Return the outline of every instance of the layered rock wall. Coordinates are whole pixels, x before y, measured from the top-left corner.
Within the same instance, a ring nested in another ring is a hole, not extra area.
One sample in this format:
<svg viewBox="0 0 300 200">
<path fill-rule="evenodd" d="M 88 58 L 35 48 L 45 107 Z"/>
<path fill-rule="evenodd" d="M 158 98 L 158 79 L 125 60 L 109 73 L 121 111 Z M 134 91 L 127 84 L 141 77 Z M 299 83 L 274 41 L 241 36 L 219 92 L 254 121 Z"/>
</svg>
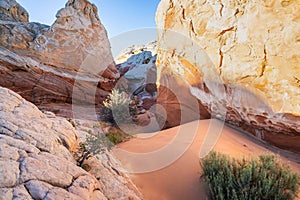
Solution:
<svg viewBox="0 0 300 200">
<path fill-rule="evenodd" d="M 11 89 L 19 93 L 28 100 L 38 105 L 53 103 L 69 103 L 73 101 L 90 104 L 100 104 L 114 85 L 114 81 L 119 78 L 119 74 L 116 69 L 110 49 L 110 45 L 105 28 L 101 23 L 97 12 L 97 8 L 87 0 L 71 0 L 67 2 L 65 8 L 58 11 L 56 20 L 51 27 L 39 23 L 29 22 L 26 10 L 15 1 L 0 0 L 0 10 L 1 14 L 0 21 L 0 85 Z M 105 83 L 103 89 L 99 83 Z"/>
<path fill-rule="evenodd" d="M 180 123 L 193 120 L 206 114 L 199 113 L 197 108 L 202 106 L 212 115 L 244 128 L 261 138 L 281 147 L 300 152 L 298 143 L 300 139 L 300 76 L 300 44 L 299 39 L 300 33 L 299 12 L 300 6 L 299 1 L 275 1 L 253 0 L 237 1 L 209 0 L 205 1 L 199 0 L 162 0 L 159 6 L 156 19 L 159 31 L 158 52 L 158 82 L 163 86 L 159 90 L 158 103 L 164 105 L 168 114 L 167 119 L 167 126 L 174 126 Z M 165 91 L 166 87 L 173 91 L 181 87 L 181 93 L 177 93 L 177 98 Z M 177 114 L 173 110 L 178 110 L 186 114 Z M 194 102 L 200 100 L 199 106 Z"/>
</svg>

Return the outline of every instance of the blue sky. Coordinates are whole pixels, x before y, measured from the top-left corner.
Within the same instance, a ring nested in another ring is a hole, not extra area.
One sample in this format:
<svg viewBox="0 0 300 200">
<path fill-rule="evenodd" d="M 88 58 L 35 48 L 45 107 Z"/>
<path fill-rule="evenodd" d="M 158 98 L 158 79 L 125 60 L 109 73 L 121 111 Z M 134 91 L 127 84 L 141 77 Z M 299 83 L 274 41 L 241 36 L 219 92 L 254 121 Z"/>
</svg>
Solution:
<svg viewBox="0 0 300 200">
<path fill-rule="evenodd" d="M 89 0 L 96 5 L 98 8 L 99 15 L 102 22 L 106 28 L 110 39 L 122 33 L 136 29 L 139 29 L 147 27 L 154 28 L 156 27 L 155 22 L 155 15 L 158 4 L 160 0 Z M 63 8 L 67 0 L 17 0 L 22 6 L 26 8 L 30 15 L 30 21 L 40 22 L 46 24 L 51 25 L 54 21 L 56 12 L 61 8 Z"/>
</svg>

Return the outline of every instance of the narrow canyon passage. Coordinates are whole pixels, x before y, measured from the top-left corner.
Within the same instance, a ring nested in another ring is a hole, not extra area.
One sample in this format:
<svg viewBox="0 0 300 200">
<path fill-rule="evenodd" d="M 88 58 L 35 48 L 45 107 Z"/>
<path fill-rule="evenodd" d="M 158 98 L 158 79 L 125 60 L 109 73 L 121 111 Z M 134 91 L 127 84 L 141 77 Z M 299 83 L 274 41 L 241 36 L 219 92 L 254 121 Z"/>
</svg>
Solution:
<svg viewBox="0 0 300 200">
<path fill-rule="evenodd" d="M 162 200 L 203 199 L 207 199 L 206 192 L 208 191 L 200 179 L 201 173 L 201 168 L 199 162 L 199 152 L 204 139 L 210 124 L 212 120 L 201 120 L 182 125 L 185 128 L 198 126 L 195 138 L 191 145 L 180 158 L 170 165 L 157 171 L 141 174 L 131 174 L 131 178 L 147 200 L 153 200 L 158 199 Z M 299 173 L 300 171 L 300 157 L 296 154 L 281 150 L 259 141 L 251 136 L 233 129 L 229 127 L 225 126 L 222 131 L 221 136 L 213 150 L 238 158 L 257 156 L 268 152 L 281 155 L 282 161 L 290 163 L 292 169 Z M 180 127 L 177 127 L 162 131 L 155 135 L 146 139 L 140 138 L 135 138 L 119 145 L 113 150 L 114 155 L 119 159 L 124 166 L 128 166 L 127 158 L 118 153 L 120 149 L 137 153 L 145 153 L 157 150 L 168 144 L 176 135 Z"/>
</svg>

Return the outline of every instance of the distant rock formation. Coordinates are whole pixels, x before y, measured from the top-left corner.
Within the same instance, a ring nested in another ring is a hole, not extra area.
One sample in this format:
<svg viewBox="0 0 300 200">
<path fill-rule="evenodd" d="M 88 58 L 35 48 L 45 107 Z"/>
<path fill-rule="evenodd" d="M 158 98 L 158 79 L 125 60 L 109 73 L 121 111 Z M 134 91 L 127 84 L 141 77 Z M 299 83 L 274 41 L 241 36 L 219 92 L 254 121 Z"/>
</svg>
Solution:
<svg viewBox="0 0 300 200">
<path fill-rule="evenodd" d="M 162 0 L 159 6 L 156 17 L 159 33 L 157 66 L 158 64 L 158 79 L 161 86 L 158 91 L 158 104 L 164 105 L 168 115 L 166 126 L 170 127 L 202 117 L 208 117 L 206 110 L 215 117 L 221 118 L 252 133 L 260 138 L 280 147 L 293 151 L 300 152 L 300 64 L 300 20 L 298 11 L 300 7 L 298 1 L 265 1 L 261 0 L 237 1 L 213 0 L 209 1 L 197 0 L 192 1 L 186 0 Z M 199 107 L 202 112 L 197 112 Z"/>
<path fill-rule="evenodd" d="M 156 101 L 157 93 L 156 83 L 157 75 L 156 65 L 157 41 L 153 41 L 145 45 L 134 45 L 126 49 L 120 54 L 116 60 L 117 64 L 116 66 L 122 78 L 117 83 L 116 87 L 124 89 L 132 95 L 137 96 L 141 100 L 141 104 L 148 110 Z"/>
<path fill-rule="evenodd" d="M 91 104 L 99 104 L 104 100 L 108 93 L 114 86 L 114 81 L 119 78 L 119 74 L 115 67 L 115 64 L 111 53 L 110 46 L 106 31 L 99 19 L 96 6 L 85 0 L 70 0 L 66 3 L 66 7 L 58 11 L 56 20 L 52 26 L 48 26 L 32 22 L 28 23 L 28 12 L 14 0 L 0 0 L 0 71 L 0 85 L 12 89 L 28 100 L 38 105 L 44 105 L 50 103 L 68 103 L 75 102 Z M 102 88 L 100 83 L 102 83 L 106 86 Z"/>
<path fill-rule="evenodd" d="M 148 43 L 149 44 L 139 45 L 134 45 L 130 46 L 122 51 L 118 57 L 116 59 L 116 63 L 119 64 L 125 63 L 132 55 L 135 55 L 143 52 L 148 51 L 152 52 L 152 55 L 156 55 L 157 53 L 157 41 L 155 40 Z"/>
<path fill-rule="evenodd" d="M 77 166 L 72 154 L 78 147 L 79 139 L 79 135 L 86 134 L 90 134 L 92 127 L 78 128 L 84 125 L 76 124 L 76 130 L 66 119 L 57 117 L 53 113 L 47 112 L 42 113 L 37 107 L 30 103 L 14 92 L 5 88 L 0 87 L 0 162 L 1 166 L 0 171 L 0 199 L 10 200 L 11 199 L 61 199 L 84 200 L 115 199 L 140 199 L 141 197 L 138 191 L 126 175 L 122 173 L 120 166 L 113 158 L 107 150 L 99 155 L 99 159 L 93 157 L 87 161 L 91 167 L 90 173 Z"/>
</svg>

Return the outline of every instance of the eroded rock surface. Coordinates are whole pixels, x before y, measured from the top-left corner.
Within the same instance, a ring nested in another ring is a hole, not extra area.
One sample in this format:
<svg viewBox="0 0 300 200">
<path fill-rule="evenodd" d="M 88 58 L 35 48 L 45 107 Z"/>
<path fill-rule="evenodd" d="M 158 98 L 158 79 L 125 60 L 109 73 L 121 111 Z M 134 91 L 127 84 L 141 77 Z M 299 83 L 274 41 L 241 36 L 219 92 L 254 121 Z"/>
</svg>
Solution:
<svg viewBox="0 0 300 200">
<path fill-rule="evenodd" d="M 15 0 L 0 0 L 0 7 L 1 16 L 0 25 L 0 85 L 11 89 L 19 93 L 23 97 L 37 105 L 52 103 L 69 103 L 73 101 L 81 103 L 94 104 L 99 104 L 104 100 L 108 93 L 114 86 L 113 82 L 119 78 L 119 74 L 115 67 L 106 30 L 99 20 L 97 8 L 87 0 L 71 0 L 66 3 L 66 7 L 58 11 L 56 20 L 51 27 L 33 22 L 28 23 L 28 14 L 25 9 L 18 4 Z M 105 84 L 105 88 L 100 86 Z"/>
<path fill-rule="evenodd" d="M 132 56 L 143 52 L 148 51 L 152 52 L 152 55 L 156 55 L 157 53 L 157 41 L 155 40 L 148 43 L 149 44 L 139 45 L 134 45 L 130 46 L 122 51 L 121 52 L 116 59 L 116 63 L 119 64 L 126 63 L 127 60 Z"/>
<path fill-rule="evenodd" d="M 157 41 L 153 41 L 145 45 L 134 45 L 126 49 L 120 54 L 116 60 L 117 64 L 116 68 L 117 68 L 121 76 L 121 78 L 116 85 L 116 87 L 122 90 L 125 90 L 131 95 L 137 96 L 140 101 L 140 105 L 146 109 L 149 110 L 151 106 L 155 104 L 157 95 L 156 79 L 157 79 L 156 61 L 157 55 Z"/>
<path fill-rule="evenodd" d="M 14 92 L 5 88 L 0 87 L 0 177 L 1 181 L 0 186 L 0 199 L 76 199 L 80 200 L 95 199 L 134 199 L 139 199 L 140 197 L 138 192 L 128 178 L 122 173 L 115 173 L 120 170 L 120 166 L 107 151 L 99 155 L 99 159 L 93 158 L 97 164 L 98 170 L 91 174 L 77 166 L 72 154 L 77 149 L 79 141 L 78 132 L 66 119 L 60 118 L 49 112 L 41 112 L 37 107 L 30 103 Z M 79 135 L 90 131 L 81 129 Z"/>
<path fill-rule="evenodd" d="M 159 31 L 158 52 L 158 79 L 161 85 L 159 90 L 158 103 L 164 105 L 168 114 L 166 126 L 173 126 L 202 117 L 207 117 L 205 111 L 199 113 L 197 107 L 200 111 L 207 110 L 214 116 L 222 118 L 251 132 L 261 138 L 283 148 L 299 152 L 300 130 L 300 93 L 299 76 L 300 72 L 299 11 L 300 5 L 298 1 L 266 1 L 262 0 L 236 1 L 211 0 L 207 1 L 197 0 L 190 1 L 186 0 L 162 0 L 157 11 L 157 22 Z M 199 100 L 199 104 L 195 103 Z"/>
<path fill-rule="evenodd" d="M 132 55 L 125 63 L 121 64 L 120 68 L 121 72 L 127 68 L 125 75 L 124 73 L 124 78 L 126 82 L 126 86 L 125 86 L 130 93 L 134 93 L 142 86 L 146 87 L 146 84 L 155 84 L 156 82 L 156 67 L 155 63 L 156 59 L 156 55 L 152 55 L 152 52 L 148 51 L 147 51 L 134 55 Z"/>
</svg>

